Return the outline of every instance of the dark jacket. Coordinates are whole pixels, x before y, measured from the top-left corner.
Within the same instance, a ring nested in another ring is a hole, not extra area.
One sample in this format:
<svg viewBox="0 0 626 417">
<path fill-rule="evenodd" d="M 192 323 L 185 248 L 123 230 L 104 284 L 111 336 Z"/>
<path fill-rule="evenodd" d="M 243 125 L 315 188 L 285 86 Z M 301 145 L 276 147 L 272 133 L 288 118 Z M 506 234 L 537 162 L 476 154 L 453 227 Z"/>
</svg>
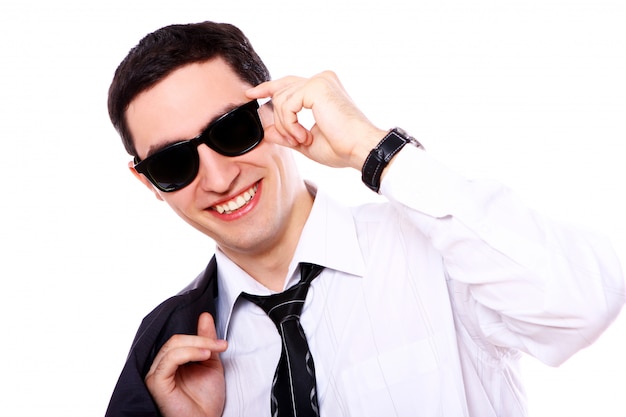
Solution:
<svg viewBox="0 0 626 417">
<path fill-rule="evenodd" d="M 113 393 L 105 417 L 158 417 L 160 413 L 149 392 L 144 382 L 145 376 L 149 370 L 155 356 L 165 342 L 174 334 L 196 334 L 199 315 L 203 312 L 208 312 L 215 317 L 215 298 L 217 294 L 217 269 L 214 257 L 203 272 L 186 288 L 177 295 L 163 302 L 144 318 L 137 332 L 126 362 Z"/>
</svg>

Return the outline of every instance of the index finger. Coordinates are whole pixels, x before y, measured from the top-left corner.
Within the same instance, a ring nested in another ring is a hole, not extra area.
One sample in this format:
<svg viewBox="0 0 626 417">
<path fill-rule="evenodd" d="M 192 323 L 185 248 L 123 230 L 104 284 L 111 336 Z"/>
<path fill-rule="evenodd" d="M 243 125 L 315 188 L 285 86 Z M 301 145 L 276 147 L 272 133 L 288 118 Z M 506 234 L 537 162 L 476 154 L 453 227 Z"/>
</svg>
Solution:
<svg viewBox="0 0 626 417">
<path fill-rule="evenodd" d="M 245 92 L 246 96 L 251 99 L 267 98 L 271 98 L 277 93 L 297 81 L 302 80 L 302 78 L 293 76 L 287 76 L 279 79 L 267 81 L 249 89 Z"/>
</svg>

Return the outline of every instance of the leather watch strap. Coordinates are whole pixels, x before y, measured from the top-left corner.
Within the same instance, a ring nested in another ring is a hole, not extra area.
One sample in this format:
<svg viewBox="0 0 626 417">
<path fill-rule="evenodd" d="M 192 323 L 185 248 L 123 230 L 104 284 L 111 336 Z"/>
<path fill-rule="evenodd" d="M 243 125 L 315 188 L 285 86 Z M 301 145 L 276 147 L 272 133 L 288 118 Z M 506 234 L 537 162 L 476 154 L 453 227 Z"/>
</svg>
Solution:
<svg viewBox="0 0 626 417">
<path fill-rule="evenodd" d="M 379 192 L 381 176 L 384 169 L 392 158 L 408 143 L 412 143 L 421 148 L 420 143 L 400 128 L 393 128 L 387 134 L 369 154 L 364 163 L 362 170 L 362 180 L 372 191 Z"/>
</svg>

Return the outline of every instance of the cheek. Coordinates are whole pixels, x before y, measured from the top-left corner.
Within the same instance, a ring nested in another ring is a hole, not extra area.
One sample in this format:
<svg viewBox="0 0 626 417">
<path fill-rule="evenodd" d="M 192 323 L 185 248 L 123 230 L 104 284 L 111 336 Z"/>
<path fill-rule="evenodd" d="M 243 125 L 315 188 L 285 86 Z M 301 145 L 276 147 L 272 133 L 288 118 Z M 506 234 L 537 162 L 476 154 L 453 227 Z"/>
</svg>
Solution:
<svg viewBox="0 0 626 417">
<path fill-rule="evenodd" d="M 237 161 L 243 164 L 270 170 L 275 169 L 276 166 L 284 165 L 286 161 L 292 158 L 291 150 L 264 139 L 256 148 L 244 155 L 237 157 Z"/>
<path fill-rule="evenodd" d="M 192 211 L 195 207 L 195 203 L 194 195 L 191 185 L 181 190 L 171 193 L 163 193 L 159 196 L 181 217 L 186 217 L 192 214 Z"/>
<path fill-rule="evenodd" d="M 298 166 L 294 157 L 294 153 L 291 149 L 276 145 L 272 145 L 276 148 L 274 153 L 272 155 L 272 164 L 277 167 L 283 177 L 287 180 L 300 181 Z"/>
</svg>

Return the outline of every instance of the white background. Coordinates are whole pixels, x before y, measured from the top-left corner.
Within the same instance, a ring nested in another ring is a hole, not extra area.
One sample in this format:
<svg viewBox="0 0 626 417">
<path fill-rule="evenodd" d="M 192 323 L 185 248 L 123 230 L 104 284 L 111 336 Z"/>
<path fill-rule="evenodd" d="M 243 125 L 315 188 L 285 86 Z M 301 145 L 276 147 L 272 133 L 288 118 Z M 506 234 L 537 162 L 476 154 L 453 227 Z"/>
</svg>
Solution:
<svg viewBox="0 0 626 417">
<path fill-rule="evenodd" d="M 206 265 L 214 245 L 180 220 L 129 175 L 122 145 L 109 123 L 106 108 L 107 89 L 116 65 L 143 35 L 167 24 L 214 20 L 234 23 L 248 35 L 276 78 L 290 74 L 309 76 L 325 69 L 335 69 L 357 103 L 379 127 L 402 126 L 419 138 L 436 157 L 471 177 L 495 178 L 515 189 L 529 205 L 551 215 L 609 235 L 623 261 L 626 251 L 626 230 L 624 190 L 626 143 L 626 3 L 620 0 L 376 1 L 213 1 L 109 0 L 105 2 L 5 0 L 0 7 L 0 246 L 0 416 L 102 416 L 140 319 L 153 307 L 185 285 Z M 594 344 L 557 369 L 547 368 L 531 358 L 524 361 L 531 416 L 626 416 L 626 313 Z M 357 173 L 324 169 L 302 162 L 304 174 L 349 203 L 373 198 L 359 182 Z"/>
</svg>

